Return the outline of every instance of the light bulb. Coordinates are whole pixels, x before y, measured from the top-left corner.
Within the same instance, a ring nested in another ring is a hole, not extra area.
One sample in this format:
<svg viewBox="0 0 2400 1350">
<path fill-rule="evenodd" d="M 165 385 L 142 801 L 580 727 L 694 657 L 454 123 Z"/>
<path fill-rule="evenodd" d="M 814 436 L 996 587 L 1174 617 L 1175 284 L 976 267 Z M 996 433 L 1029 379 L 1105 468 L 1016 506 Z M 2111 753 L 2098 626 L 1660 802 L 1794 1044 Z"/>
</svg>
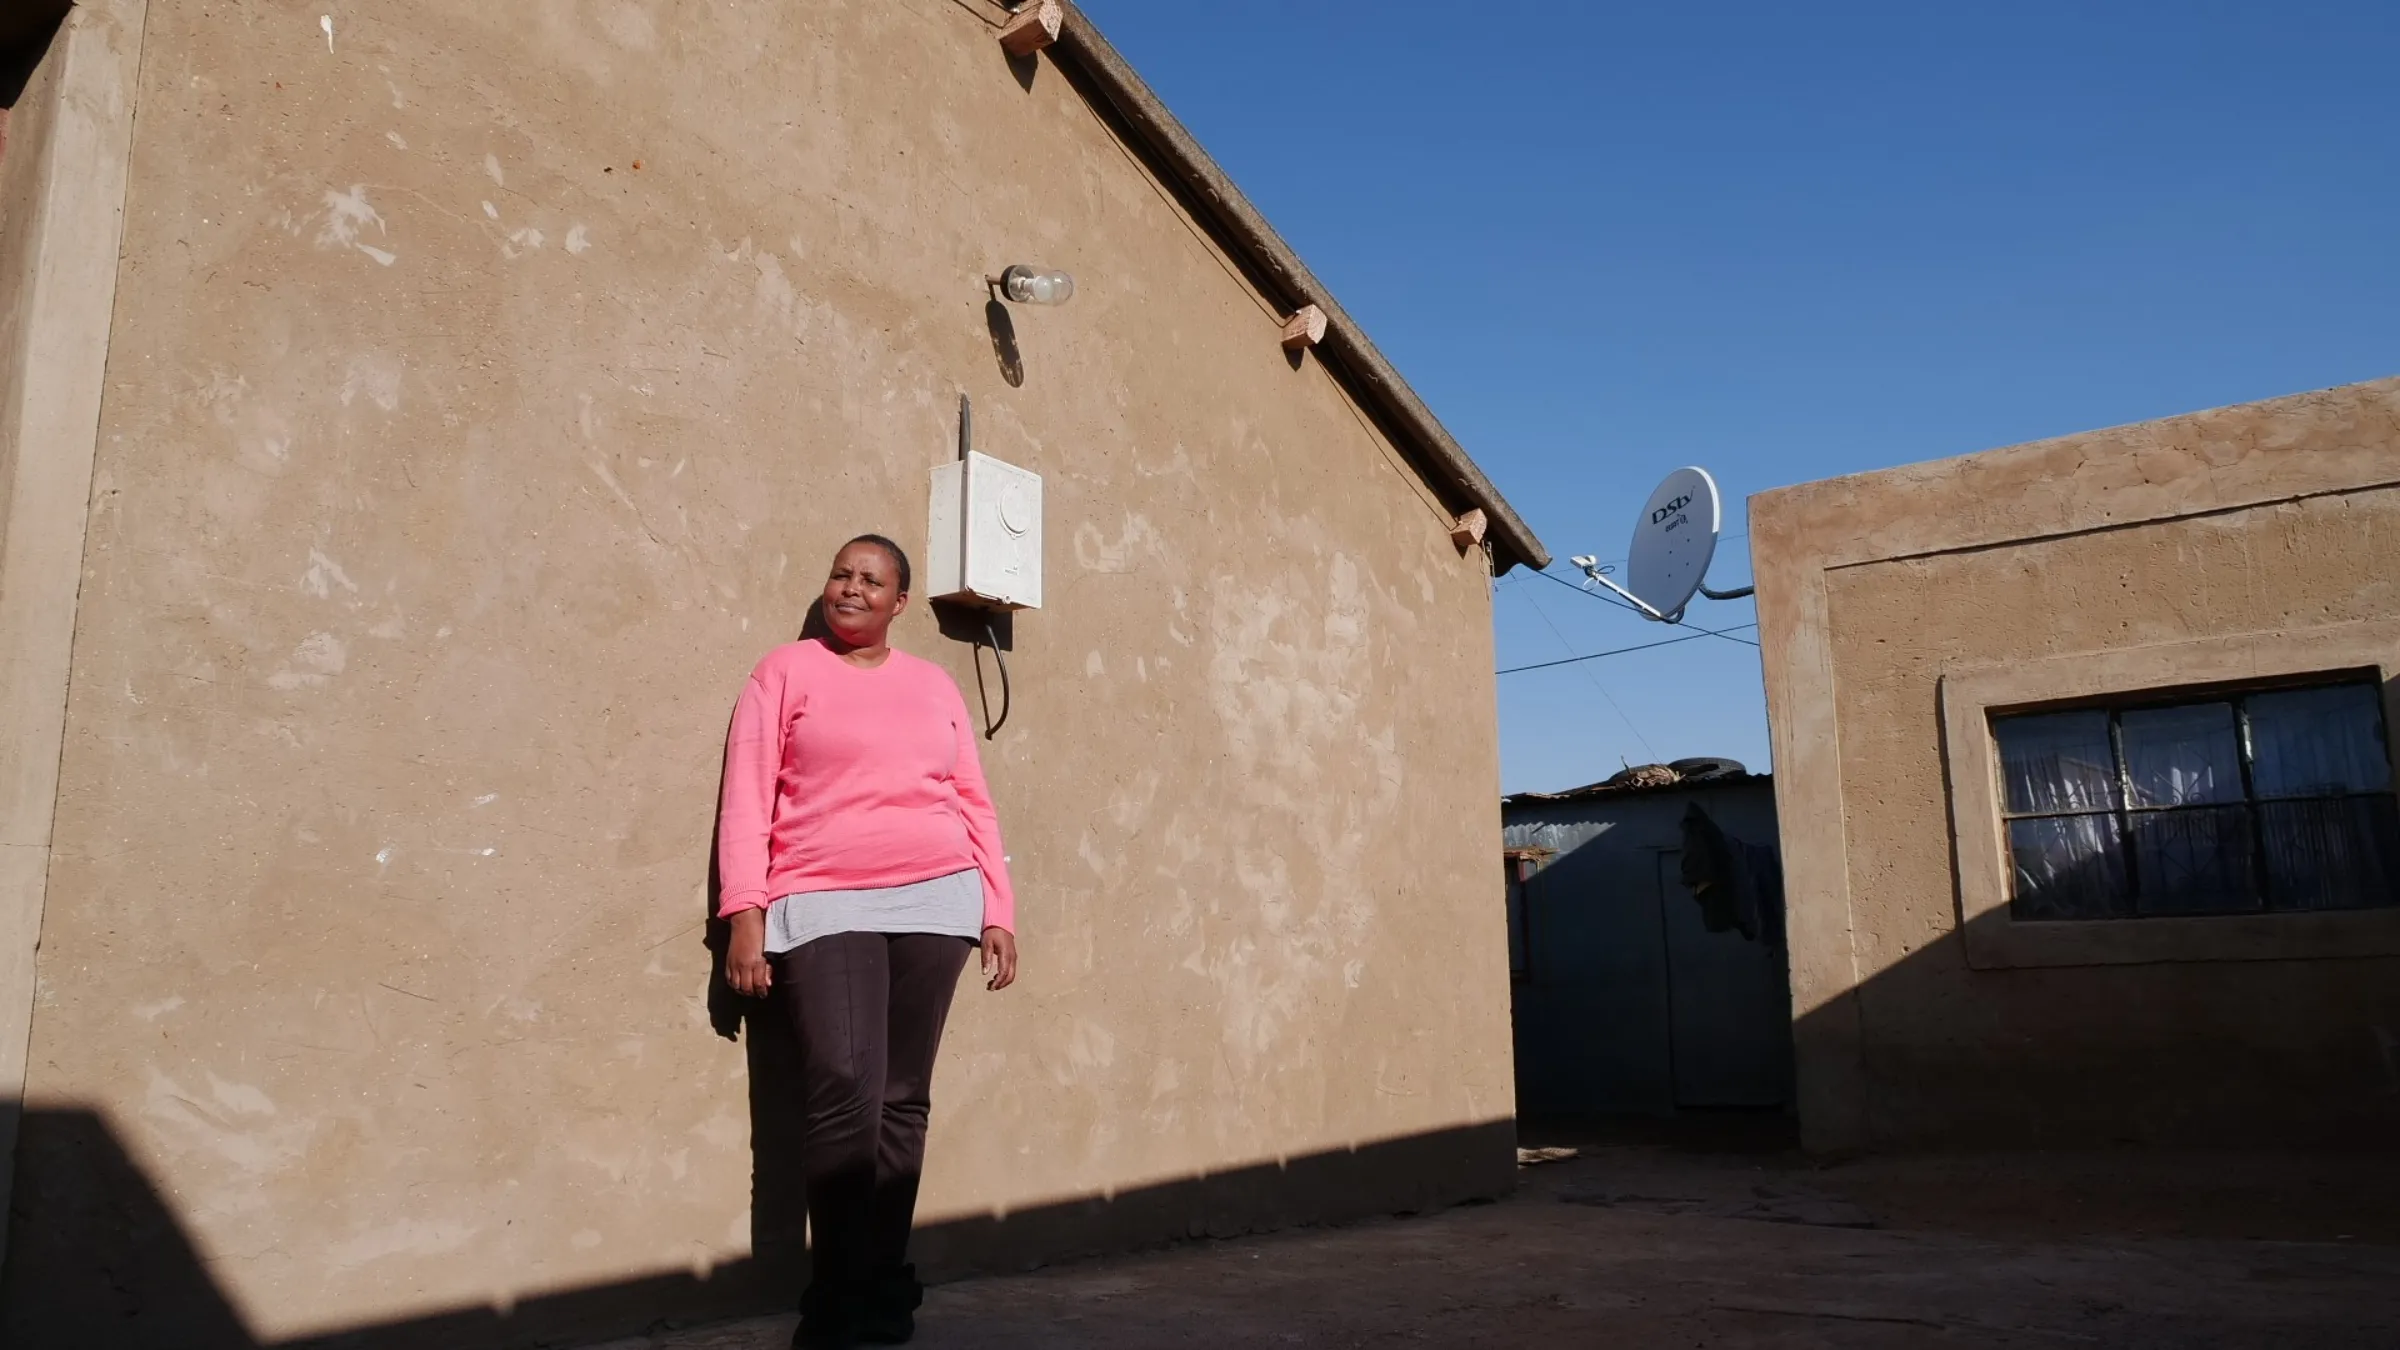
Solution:
<svg viewBox="0 0 2400 1350">
<path fill-rule="evenodd" d="M 1072 298 L 1076 287 L 1073 278 L 1063 271 L 1039 269 L 1023 265 L 1012 265 L 1005 270 L 1000 278 L 1001 288 L 1008 298 L 1019 303 L 1059 306 Z"/>
</svg>

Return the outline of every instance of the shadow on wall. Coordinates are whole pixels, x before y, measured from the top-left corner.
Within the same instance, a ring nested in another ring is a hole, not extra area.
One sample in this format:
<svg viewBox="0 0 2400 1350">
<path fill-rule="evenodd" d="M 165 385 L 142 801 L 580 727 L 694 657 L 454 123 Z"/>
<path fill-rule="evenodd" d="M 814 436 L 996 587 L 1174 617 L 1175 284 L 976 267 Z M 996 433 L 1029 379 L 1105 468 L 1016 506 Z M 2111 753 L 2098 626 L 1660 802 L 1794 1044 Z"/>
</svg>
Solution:
<svg viewBox="0 0 2400 1350">
<path fill-rule="evenodd" d="M 1961 934 L 1953 926 L 1837 999 L 1795 1018 L 1792 1035 L 1800 1057 L 1799 1113 L 1811 1147 L 1877 1152 L 2153 1148 L 2278 1153 L 2319 1150 L 2391 1152 L 2400 1142 L 2400 1056 L 2392 1049 L 2400 1024 L 2400 959 L 2232 960 L 1980 969 L 1969 967 Z M 1809 902 L 1795 893 L 1793 914 Z"/>
<path fill-rule="evenodd" d="M 103 1347 L 197 1350 L 267 1346 L 332 1350 L 499 1350 L 504 1347 L 567 1346 L 788 1309 L 807 1273 L 797 1236 L 703 1277 L 680 1271 L 526 1297 L 510 1308 L 462 1307 L 290 1341 L 270 1342 L 252 1334 L 163 1198 L 98 1115 L 80 1110 L 34 1109 L 24 1114 L 7 1270 L 0 1286 L 0 1342 L 16 1350 L 93 1350 Z M 1355 1197 L 1403 1195 L 1403 1213 L 1498 1195 L 1514 1185 L 1514 1122 L 1506 1120 L 1019 1211 L 920 1227 L 913 1244 L 920 1265 L 934 1278 L 1035 1266 L 1076 1255 L 1137 1249 L 1186 1239 L 1231 1237 L 1292 1223 L 1368 1217 Z"/>
<path fill-rule="evenodd" d="M 985 318 L 999 371 L 1004 381 L 1011 387 L 1022 387 L 1025 377 L 1022 357 L 1012 317 L 1004 303 L 996 297 L 988 301 L 985 307 Z"/>
</svg>

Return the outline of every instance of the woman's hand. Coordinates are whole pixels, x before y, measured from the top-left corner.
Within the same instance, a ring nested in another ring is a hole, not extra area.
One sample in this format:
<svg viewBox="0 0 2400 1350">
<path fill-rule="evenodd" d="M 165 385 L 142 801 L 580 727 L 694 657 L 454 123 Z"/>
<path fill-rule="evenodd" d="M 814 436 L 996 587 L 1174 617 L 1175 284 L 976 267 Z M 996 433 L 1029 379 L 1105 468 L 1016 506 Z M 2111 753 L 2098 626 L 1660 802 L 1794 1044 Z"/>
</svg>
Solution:
<svg viewBox="0 0 2400 1350">
<path fill-rule="evenodd" d="M 731 936 L 725 959 L 726 983 L 738 994 L 748 997 L 761 998 L 768 996 L 772 983 L 772 972 L 764 951 L 765 929 L 765 910 L 752 908 L 738 911 L 731 917 Z"/>
<path fill-rule="evenodd" d="M 1015 982 L 1018 961 L 1015 938 L 1008 930 L 997 927 L 985 927 L 982 937 L 982 971 L 987 981 L 987 989 L 994 991 L 1005 989 Z"/>
</svg>

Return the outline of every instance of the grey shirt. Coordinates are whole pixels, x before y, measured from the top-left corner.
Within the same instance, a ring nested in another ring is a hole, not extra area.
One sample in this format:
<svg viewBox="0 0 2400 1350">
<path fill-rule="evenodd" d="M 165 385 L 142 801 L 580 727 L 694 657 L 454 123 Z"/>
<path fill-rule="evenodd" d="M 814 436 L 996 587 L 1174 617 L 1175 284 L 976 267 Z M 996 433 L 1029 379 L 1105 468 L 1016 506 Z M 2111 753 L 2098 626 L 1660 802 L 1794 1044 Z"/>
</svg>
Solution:
<svg viewBox="0 0 2400 1350">
<path fill-rule="evenodd" d="M 983 881 L 979 870 L 972 867 L 946 876 L 896 886 L 861 890 L 810 892 L 786 896 L 772 902 L 767 911 L 765 949 L 770 954 L 786 952 L 818 938 L 842 932 L 923 933 L 957 936 L 980 942 L 983 923 Z"/>
</svg>

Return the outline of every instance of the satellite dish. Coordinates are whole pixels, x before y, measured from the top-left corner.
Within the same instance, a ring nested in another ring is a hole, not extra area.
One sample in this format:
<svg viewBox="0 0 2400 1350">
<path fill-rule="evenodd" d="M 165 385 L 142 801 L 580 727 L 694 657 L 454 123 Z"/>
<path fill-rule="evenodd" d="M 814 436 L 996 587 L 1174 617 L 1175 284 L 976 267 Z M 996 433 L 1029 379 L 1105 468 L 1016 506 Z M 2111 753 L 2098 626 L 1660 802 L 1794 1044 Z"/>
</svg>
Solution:
<svg viewBox="0 0 2400 1350">
<path fill-rule="evenodd" d="M 1575 558 L 1589 577 L 1631 601 L 1649 617 L 1666 622 L 1680 622 L 1685 607 L 1696 593 L 1716 599 L 1733 599 L 1751 594 L 1748 588 L 1727 592 L 1710 591 L 1704 583 L 1721 527 L 1721 498 L 1714 480 L 1702 467 L 1683 467 L 1669 474 L 1651 494 L 1636 522 L 1627 565 L 1627 585 L 1621 586 L 1605 577 L 1594 559 Z"/>
<path fill-rule="evenodd" d="M 1636 523 L 1627 563 L 1628 589 L 1651 610 L 1670 619 L 1679 617 L 1693 595 L 1700 590 L 1713 556 L 1721 523 L 1719 494 L 1712 477 L 1702 468 L 1688 467 L 1675 470 L 1653 491 Z"/>
</svg>

